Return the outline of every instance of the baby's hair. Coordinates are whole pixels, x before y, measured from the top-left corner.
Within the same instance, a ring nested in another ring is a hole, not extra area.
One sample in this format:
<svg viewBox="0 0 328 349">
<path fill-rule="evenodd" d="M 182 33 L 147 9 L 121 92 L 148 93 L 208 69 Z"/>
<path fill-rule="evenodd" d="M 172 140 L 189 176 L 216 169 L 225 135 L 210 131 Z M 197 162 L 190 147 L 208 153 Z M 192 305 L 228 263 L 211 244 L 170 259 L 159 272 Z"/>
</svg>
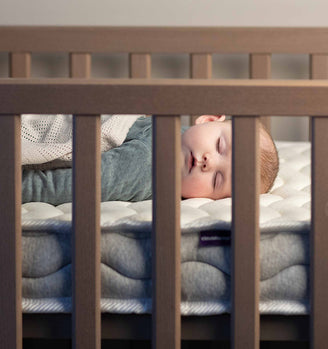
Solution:
<svg viewBox="0 0 328 349">
<path fill-rule="evenodd" d="M 261 134 L 269 141 L 267 145 L 262 145 L 260 140 L 260 166 L 261 188 L 261 193 L 267 193 L 271 189 L 277 176 L 279 169 L 279 159 L 277 149 L 275 144 L 270 134 L 262 123 L 260 123 L 260 138 L 261 140 Z"/>
</svg>

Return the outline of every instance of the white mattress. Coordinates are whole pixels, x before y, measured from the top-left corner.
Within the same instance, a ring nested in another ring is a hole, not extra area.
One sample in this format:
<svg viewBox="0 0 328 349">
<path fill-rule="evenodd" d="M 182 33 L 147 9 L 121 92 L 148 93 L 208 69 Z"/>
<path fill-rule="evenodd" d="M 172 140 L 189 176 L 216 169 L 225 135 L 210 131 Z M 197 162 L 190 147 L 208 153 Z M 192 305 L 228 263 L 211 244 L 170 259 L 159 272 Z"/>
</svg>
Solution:
<svg viewBox="0 0 328 349">
<path fill-rule="evenodd" d="M 260 202 L 260 223 L 261 233 L 264 240 L 278 234 L 293 234 L 292 236 L 308 234 L 310 223 L 310 143 L 277 142 L 280 160 L 280 170 L 274 186 L 270 193 L 261 195 Z M 205 230 L 229 230 L 231 225 L 231 198 L 215 201 L 208 199 L 190 199 L 181 201 L 181 227 L 183 236 L 191 236 Z M 122 202 L 105 202 L 101 204 L 101 223 L 102 233 L 117 231 L 127 234 L 142 232 L 146 234 L 151 232 L 151 201 L 145 201 L 136 203 Z M 59 231 L 64 234 L 71 230 L 71 204 L 64 204 L 56 207 L 43 203 L 27 203 L 22 206 L 22 224 L 25 234 Z M 308 299 L 275 299 L 268 296 L 260 302 L 260 311 L 264 313 L 285 314 L 301 314 L 308 313 Z M 101 309 L 105 312 L 128 313 L 142 313 L 151 311 L 151 303 L 149 298 L 111 299 L 104 297 L 101 304 Z M 69 312 L 71 308 L 70 297 L 23 298 L 23 312 Z M 216 314 L 230 311 L 230 303 L 228 299 L 203 301 L 197 299 L 192 301 L 184 300 L 181 305 L 181 314 L 186 315 L 195 315 Z M 270 260 L 266 262 L 270 270 Z"/>
</svg>

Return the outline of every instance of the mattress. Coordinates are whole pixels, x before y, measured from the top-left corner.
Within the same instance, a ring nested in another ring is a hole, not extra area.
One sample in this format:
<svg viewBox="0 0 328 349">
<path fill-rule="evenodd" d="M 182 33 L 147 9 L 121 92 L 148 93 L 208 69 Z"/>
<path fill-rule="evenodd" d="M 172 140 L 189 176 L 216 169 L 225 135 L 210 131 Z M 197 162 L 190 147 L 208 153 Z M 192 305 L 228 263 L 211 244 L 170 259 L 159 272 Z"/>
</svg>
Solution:
<svg viewBox="0 0 328 349">
<path fill-rule="evenodd" d="M 309 246 L 310 212 L 310 142 L 277 142 L 280 161 L 280 171 L 271 192 L 260 196 L 260 227 L 261 231 L 260 250 L 261 275 L 260 288 L 260 313 L 285 314 L 303 314 L 309 312 Z M 230 311 L 230 248 L 231 198 L 214 201 L 210 199 L 199 198 L 181 201 L 181 314 L 186 315 L 201 315 L 218 314 Z M 151 313 L 151 223 L 152 217 L 151 200 L 133 203 L 125 202 L 101 202 L 101 275 L 102 291 L 101 308 L 102 312 L 125 313 Z M 23 300 L 23 312 L 71 312 L 71 204 L 64 204 L 56 207 L 45 203 L 33 203 L 22 204 L 23 278 L 22 282 Z"/>
</svg>

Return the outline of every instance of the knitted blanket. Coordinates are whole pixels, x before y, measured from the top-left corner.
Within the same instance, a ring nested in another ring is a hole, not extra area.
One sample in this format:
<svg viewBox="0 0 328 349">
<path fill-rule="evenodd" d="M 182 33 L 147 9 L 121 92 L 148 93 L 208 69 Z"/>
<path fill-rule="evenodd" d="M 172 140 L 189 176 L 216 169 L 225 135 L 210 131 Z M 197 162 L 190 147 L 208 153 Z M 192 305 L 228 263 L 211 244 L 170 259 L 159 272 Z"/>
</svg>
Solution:
<svg viewBox="0 0 328 349">
<path fill-rule="evenodd" d="M 71 166 L 72 154 L 72 140 L 73 134 L 72 115 L 46 115 L 24 114 L 22 117 L 21 127 L 22 147 L 22 164 L 26 167 L 35 167 L 45 169 L 60 167 L 67 167 Z M 140 115 L 101 115 L 101 151 L 104 152 L 121 145 L 125 139 L 129 130 L 132 125 Z"/>
</svg>

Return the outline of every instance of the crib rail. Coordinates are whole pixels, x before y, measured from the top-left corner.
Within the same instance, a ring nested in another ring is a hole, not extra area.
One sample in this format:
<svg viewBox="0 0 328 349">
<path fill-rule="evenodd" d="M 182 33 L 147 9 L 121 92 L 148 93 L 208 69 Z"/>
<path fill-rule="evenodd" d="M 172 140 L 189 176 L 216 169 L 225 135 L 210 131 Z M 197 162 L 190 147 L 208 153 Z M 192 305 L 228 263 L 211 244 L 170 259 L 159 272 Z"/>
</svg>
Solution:
<svg viewBox="0 0 328 349">
<path fill-rule="evenodd" d="M 223 113 L 230 115 L 257 115 L 298 116 L 324 116 L 328 114 L 328 107 L 325 102 L 327 97 L 328 85 L 326 80 L 228 80 L 150 79 L 87 79 L 0 79 L 1 114 L 30 113 L 57 113 L 90 114 L 103 114 L 110 110 L 114 113 L 132 113 L 161 114 L 170 115 L 191 113 L 200 114 L 205 112 L 214 114 Z M 39 99 L 29 98 L 32 94 L 37 95 Z"/>
<path fill-rule="evenodd" d="M 20 76 L 29 77 L 30 71 L 31 52 L 70 52 L 71 73 L 75 58 L 81 55 L 89 58 L 89 76 L 91 67 L 90 58 L 92 53 L 115 53 L 120 52 L 129 54 L 129 77 L 134 78 L 148 78 L 152 77 L 151 58 L 152 54 L 161 53 L 186 53 L 190 55 L 190 78 L 212 78 L 212 54 L 219 53 L 244 53 L 249 54 L 249 78 L 264 79 L 271 79 L 271 55 L 275 53 L 296 54 L 310 54 L 310 77 L 316 79 L 323 79 L 327 78 L 328 54 L 328 28 L 274 28 L 266 27 L 262 28 L 196 27 L 78 27 L 64 26 L 60 27 L 42 26 L 0 26 L 1 37 L 0 44 L 0 52 L 11 52 L 11 76 Z M 266 117 L 261 120 L 269 131 L 271 127 L 270 118 Z M 311 123 L 309 126 L 311 138 Z"/>
<path fill-rule="evenodd" d="M 328 185 L 326 180 L 328 173 L 328 166 L 322 159 L 326 158 L 328 124 L 327 81 L 271 81 L 249 80 L 245 81 L 189 80 L 150 81 L 104 80 L 43 80 L 5 79 L 0 82 L 0 103 L 1 159 L 7 160 L 12 169 L 2 166 L 0 170 L 0 178 L 2 198 L 9 198 L 1 202 L 0 219 L 4 232 L 1 247 L 1 278 L 8 281 L 8 287 L 0 287 L 1 315 L 0 323 L 1 335 L 0 340 L 6 347 L 19 348 L 21 340 L 20 279 L 20 204 L 19 117 L 13 115 L 24 113 L 66 113 L 89 116 L 79 116 L 77 120 L 81 119 L 82 131 L 76 124 L 77 144 L 74 149 L 75 165 L 75 219 L 85 216 L 79 223 L 86 233 L 79 236 L 81 246 L 75 246 L 75 253 L 84 253 L 83 259 L 90 249 L 91 255 L 88 260 L 94 267 L 99 263 L 97 241 L 93 246 L 89 240 L 92 234 L 99 235 L 99 225 L 91 222 L 87 227 L 83 227 L 90 217 L 98 218 L 99 196 L 99 161 L 91 165 L 98 170 L 90 176 L 84 170 L 86 164 L 79 159 L 79 152 L 84 151 L 84 140 L 88 138 L 91 151 L 87 161 L 99 156 L 99 137 L 97 121 L 100 113 L 143 113 L 159 115 L 154 117 L 154 200 L 154 226 L 156 230 L 154 268 L 156 284 L 154 290 L 153 343 L 156 348 L 165 348 L 168 342 L 172 348 L 179 348 L 180 338 L 179 287 L 180 283 L 179 262 L 179 209 L 180 191 L 178 182 L 179 154 L 179 121 L 175 114 L 224 113 L 234 115 L 233 126 L 234 141 L 233 146 L 233 279 L 232 339 L 235 348 L 258 348 L 260 335 L 258 303 L 259 285 L 259 263 L 258 252 L 259 244 L 258 213 L 259 171 L 257 161 L 258 140 L 255 135 L 258 125 L 258 115 L 317 115 L 312 118 L 314 143 L 312 157 L 312 251 L 311 255 L 312 271 L 312 299 L 311 316 L 312 344 L 314 348 L 323 348 L 327 342 L 326 328 L 328 309 L 326 298 L 328 268 L 325 257 L 328 246 L 325 229 L 328 225 L 327 210 Z M 99 309 L 95 311 L 99 297 L 100 281 L 96 276 L 89 286 L 90 292 L 75 289 L 75 298 L 83 294 L 84 299 L 77 302 L 74 311 L 75 317 L 82 312 L 78 333 L 85 332 L 85 338 L 95 338 L 93 342 L 79 342 L 78 348 L 100 348 L 100 332 Z M 161 166 L 163 154 L 160 149 L 165 149 L 175 165 L 165 172 Z M 92 198 L 89 208 L 78 206 L 79 194 Z M 86 183 L 96 183 L 86 190 Z M 96 313 L 97 322 L 90 315 Z M 82 277 L 82 270 L 76 273 Z M 161 286 L 163 282 L 171 287 Z M 89 327 L 91 320 L 95 326 Z M 90 270 L 90 274 L 99 274 Z M 162 235 L 168 231 L 170 235 Z"/>
<path fill-rule="evenodd" d="M 323 54 L 328 52 L 328 28 L 279 28 L 265 27 L 261 28 L 243 27 L 238 28 L 220 27 L 108 27 L 80 27 L 76 26 L 72 27 L 66 26 L 61 27 L 37 26 L 0 26 L 0 30 L 3 36 L 1 40 L 0 51 L 15 52 L 75 52 L 80 53 L 91 52 L 154 53 L 215 53 L 300 53 Z"/>
</svg>

